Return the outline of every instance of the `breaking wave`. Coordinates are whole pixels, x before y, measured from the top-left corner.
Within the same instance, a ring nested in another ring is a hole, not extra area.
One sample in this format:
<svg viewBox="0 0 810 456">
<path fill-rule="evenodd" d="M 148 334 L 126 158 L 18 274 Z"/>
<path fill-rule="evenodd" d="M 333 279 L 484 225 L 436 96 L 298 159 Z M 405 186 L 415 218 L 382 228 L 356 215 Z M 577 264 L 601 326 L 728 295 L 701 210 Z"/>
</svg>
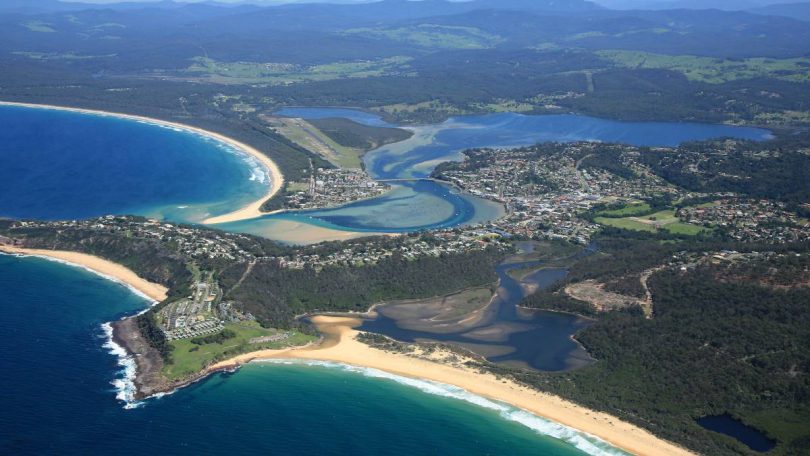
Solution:
<svg viewBox="0 0 810 456">
<path fill-rule="evenodd" d="M 338 369 L 349 372 L 357 373 L 368 377 L 388 380 L 417 389 L 425 393 L 459 400 L 497 412 L 504 419 L 521 424 L 539 434 L 561 440 L 590 455 L 599 456 L 625 456 L 627 453 L 594 436 L 546 419 L 519 408 L 473 394 L 462 388 L 428 380 L 410 378 L 388 373 L 377 369 L 355 366 L 332 362 L 303 360 L 273 359 L 267 360 L 255 361 L 261 363 L 315 366 Z"/>
</svg>

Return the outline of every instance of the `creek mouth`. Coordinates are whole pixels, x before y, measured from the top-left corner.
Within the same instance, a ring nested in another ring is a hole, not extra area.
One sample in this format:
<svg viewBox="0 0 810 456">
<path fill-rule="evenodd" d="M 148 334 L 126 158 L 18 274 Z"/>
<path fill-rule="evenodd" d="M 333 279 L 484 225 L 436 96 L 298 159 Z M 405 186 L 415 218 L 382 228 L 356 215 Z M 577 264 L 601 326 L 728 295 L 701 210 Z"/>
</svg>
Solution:
<svg viewBox="0 0 810 456">
<path fill-rule="evenodd" d="M 568 269 L 557 262 L 541 261 L 517 261 L 511 257 L 497 266 L 498 286 L 488 304 L 479 300 L 489 290 L 484 288 L 466 290 L 446 297 L 388 302 L 375 306 L 373 316 L 365 319 L 358 330 L 384 335 L 401 342 L 444 343 L 458 346 L 484 357 L 490 362 L 511 367 L 550 372 L 558 372 L 584 367 L 594 362 L 585 349 L 574 339 L 573 335 L 593 324 L 593 320 L 567 313 L 522 308 L 518 305 L 524 298 L 538 289 L 544 289 L 567 276 Z M 566 260 L 573 260 L 596 251 L 595 246 L 589 246 Z M 521 243 L 520 247 L 523 253 L 530 253 L 533 243 Z M 521 277 L 515 271 L 532 271 Z M 476 298 L 481 306 L 474 309 Z"/>
</svg>

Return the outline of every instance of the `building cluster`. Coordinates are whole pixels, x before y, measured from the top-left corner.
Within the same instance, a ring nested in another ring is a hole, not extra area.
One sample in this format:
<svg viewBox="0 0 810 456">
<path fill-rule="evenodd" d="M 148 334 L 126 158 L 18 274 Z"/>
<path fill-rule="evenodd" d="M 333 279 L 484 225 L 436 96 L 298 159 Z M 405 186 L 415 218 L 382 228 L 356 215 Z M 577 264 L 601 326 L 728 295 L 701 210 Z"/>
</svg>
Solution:
<svg viewBox="0 0 810 456">
<path fill-rule="evenodd" d="M 205 281 L 200 281 L 193 284 L 191 296 L 172 302 L 158 312 L 158 321 L 165 336 L 168 340 L 177 340 L 205 336 L 219 332 L 224 328 L 224 324 L 232 321 L 255 320 L 250 313 L 245 314 L 235 309 L 232 302 L 222 301 L 222 293 L 217 283 L 210 279 Z"/>
<path fill-rule="evenodd" d="M 732 238 L 739 241 L 783 243 L 810 240 L 810 225 L 807 220 L 803 220 L 794 212 L 787 209 L 784 203 L 760 199 L 723 198 L 710 204 L 680 209 L 677 214 L 680 219 L 689 223 L 722 229 Z"/>
<path fill-rule="evenodd" d="M 461 229 L 441 230 L 419 235 L 373 240 L 346 241 L 338 251 L 332 248 L 307 247 L 286 249 L 287 255 L 261 256 L 248 251 L 249 246 L 256 246 L 256 240 L 252 236 L 236 233 L 228 233 L 208 229 L 174 225 L 137 217 L 121 216 L 105 216 L 83 221 L 29 221 L 15 222 L 18 228 L 42 228 L 62 230 L 94 230 L 118 234 L 131 238 L 157 239 L 177 249 L 177 253 L 192 259 L 227 259 L 235 262 L 274 261 L 284 268 L 303 269 L 307 267 L 318 269 L 329 266 L 356 266 L 373 265 L 384 259 L 397 255 L 409 261 L 422 257 L 459 254 L 483 250 L 492 246 L 508 250 L 509 245 L 500 238 L 503 232 L 493 227 L 468 227 Z M 10 238 L 8 244 L 17 240 Z"/>
<path fill-rule="evenodd" d="M 629 147 L 622 158 L 626 167 L 632 170 L 635 177 L 625 178 L 596 167 L 584 168 L 581 164 L 595 145 L 588 143 L 573 143 L 555 149 L 548 153 L 540 153 L 536 148 L 477 150 L 474 158 L 441 171 L 441 178 L 451 182 L 475 195 L 501 202 L 507 207 L 508 216 L 492 224 L 495 228 L 511 234 L 533 238 L 560 239 L 586 244 L 600 227 L 578 216 L 598 203 L 635 200 L 656 193 L 669 193 L 678 196 L 678 191 L 634 161 L 635 149 Z"/>
<path fill-rule="evenodd" d="M 487 229 L 479 228 L 468 228 L 461 230 L 443 230 L 416 237 L 403 237 L 402 242 L 377 244 L 364 241 L 346 241 L 344 249 L 327 254 L 309 253 L 297 253 L 285 256 L 270 258 L 276 261 L 283 267 L 293 269 L 303 269 L 307 267 L 318 269 L 333 266 L 357 266 L 374 265 L 383 260 L 397 256 L 409 261 L 424 257 L 438 257 L 442 255 L 452 255 L 484 250 L 493 247 L 505 250 L 510 248 L 500 235 Z"/>
<path fill-rule="evenodd" d="M 312 173 L 308 182 L 295 183 L 300 190 L 288 193 L 285 203 L 286 207 L 293 209 L 316 209 L 333 207 L 355 201 L 379 196 L 389 190 L 389 186 L 371 179 L 365 171 L 354 169 L 327 169 L 319 168 Z"/>
<path fill-rule="evenodd" d="M 247 261 L 255 257 L 240 246 L 240 242 L 249 243 L 250 237 L 242 234 L 222 232 L 206 229 L 199 229 L 187 226 L 180 226 L 151 219 L 145 219 L 133 217 L 109 215 L 92 219 L 77 221 L 58 221 L 54 222 L 40 221 L 25 221 L 17 222 L 17 226 L 25 228 L 85 229 L 89 230 L 123 234 L 128 237 L 154 239 L 171 244 L 176 247 L 178 253 L 190 258 L 222 259 L 236 261 Z"/>
</svg>

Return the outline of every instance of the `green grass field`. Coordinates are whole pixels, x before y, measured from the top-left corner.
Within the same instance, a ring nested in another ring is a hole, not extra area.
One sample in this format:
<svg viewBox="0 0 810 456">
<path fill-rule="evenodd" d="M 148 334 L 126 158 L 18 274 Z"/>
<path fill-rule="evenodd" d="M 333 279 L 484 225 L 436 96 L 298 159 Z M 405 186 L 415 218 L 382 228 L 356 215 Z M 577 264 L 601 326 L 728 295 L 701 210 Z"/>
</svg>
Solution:
<svg viewBox="0 0 810 456">
<path fill-rule="evenodd" d="M 339 62 L 310 66 L 272 62 L 223 62 L 205 57 L 196 57 L 192 59 L 192 64 L 182 72 L 186 75 L 198 77 L 209 82 L 224 84 L 237 84 L 260 83 L 276 85 L 305 82 L 325 81 L 339 79 L 376 77 L 399 72 L 411 59 L 410 57 L 396 56 L 382 59 L 351 62 Z"/>
<path fill-rule="evenodd" d="M 636 216 L 642 214 L 650 213 L 651 209 L 650 204 L 639 202 L 636 203 L 632 203 L 618 209 L 603 211 L 599 212 L 599 216 L 610 217 L 619 217 Z"/>
<path fill-rule="evenodd" d="M 331 163 L 341 168 L 347 168 L 360 169 L 365 150 L 357 148 L 345 147 L 339 144 L 312 124 L 302 120 L 279 119 L 279 124 L 275 127 L 279 133 L 304 148 L 318 154 Z"/>
<path fill-rule="evenodd" d="M 214 343 L 202 345 L 194 345 L 190 339 L 176 340 L 171 342 L 172 350 L 172 363 L 165 366 L 163 372 L 169 379 L 175 379 L 201 371 L 207 365 L 242 353 L 265 349 L 277 349 L 292 346 L 299 346 L 315 340 L 316 337 L 294 332 L 290 338 L 277 342 L 272 342 L 251 344 L 249 339 L 276 334 L 281 331 L 262 328 L 257 322 L 239 322 L 226 325 L 225 328 L 235 332 L 237 336 L 220 343 Z"/>
<path fill-rule="evenodd" d="M 674 56 L 635 51 L 610 50 L 596 52 L 602 57 L 611 61 L 620 66 L 637 69 L 665 69 L 679 72 L 685 75 L 690 80 L 715 84 L 725 83 L 731 81 L 764 77 L 770 77 L 797 82 L 805 82 L 810 81 L 810 58 L 773 59 L 769 58 L 754 58 L 734 60 L 686 55 Z"/>
<path fill-rule="evenodd" d="M 681 222 L 675 215 L 675 210 L 664 210 L 649 215 L 624 217 L 622 218 L 600 217 L 595 218 L 596 223 L 621 229 L 637 231 L 644 231 L 654 233 L 661 229 L 673 234 L 679 234 L 691 236 L 699 234 L 708 230 L 704 227 Z"/>
</svg>

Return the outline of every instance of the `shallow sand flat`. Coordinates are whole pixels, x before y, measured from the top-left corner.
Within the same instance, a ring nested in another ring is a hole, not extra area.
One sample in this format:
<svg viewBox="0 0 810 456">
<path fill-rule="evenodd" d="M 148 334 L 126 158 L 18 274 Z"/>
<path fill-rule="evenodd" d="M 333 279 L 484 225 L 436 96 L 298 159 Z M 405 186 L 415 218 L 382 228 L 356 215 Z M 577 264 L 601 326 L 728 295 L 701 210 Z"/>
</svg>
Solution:
<svg viewBox="0 0 810 456">
<path fill-rule="evenodd" d="M 284 181 L 284 177 L 276 163 L 267 156 L 251 146 L 220 134 L 184 124 L 134 115 L 78 108 L 36 104 L 0 101 L 0 105 L 25 107 L 29 108 L 59 110 L 93 115 L 114 117 L 183 130 L 211 138 L 228 145 L 254 158 L 263 164 L 269 175 L 270 185 L 266 194 L 260 199 L 229 213 L 205 219 L 200 223 L 207 224 L 222 223 L 255 218 L 265 214 L 260 209 L 264 202 L 273 197 L 281 188 Z"/>
<path fill-rule="evenodd" d="M 0 252 L 12 254 L 43 257 L 60 261 L 83 267 L 114 280 L 124 283 L 155 301 L 162 301 L 166 299 L 168 290 L 165 286 L 150 282 L 140 277 L 133 271 L 119 264 L 91 255 L 77 252 L 37 249 L 30 249 L 0 245 Z"/>
<path fill-rule="evenodd" d="M 280 219 L 263 220 L 261 226 L 256 222 L 258 227 L 246 231 L 252 234 L 287 244 L 304 245 L 315 244 L 327 241 L 341 241 L 374 236 L 399 236 L 399 233 L 388 233 L 366 232 L 348 231 L 332 229 L 294 220 Z M 230 227 L 219 227 L 228 231 Z"/>
<path fill-rule="evenodd" d="M 588 409 L 553 395 L 536 391 L 507 380 L 500 380 L 491 374 L 484 374 L 468 369 L 433 362 L 371 348 L 355 339 L 358 332 L 352 328 L 360 324 L 360 320 L 352 318 L 319 316 L 313 318 L 313 322 L 326 337 L 324 343 L 319 346 L 284 350 L 268 350 L 245 354 L 211 366 L 208 371 L 227 369 L 258 359 L 295 359 L 329 361 L 376 369 L 403 376 L 434 381 L 457 386 L 477 395 L 506 403 L 564 425 L 598 437 L 612 445 L 634 454 L 655 456 L 666 455 L 690 455 L 694 453 L 656 437 L 647 431 L 607 414 Z"/>
</svg>

